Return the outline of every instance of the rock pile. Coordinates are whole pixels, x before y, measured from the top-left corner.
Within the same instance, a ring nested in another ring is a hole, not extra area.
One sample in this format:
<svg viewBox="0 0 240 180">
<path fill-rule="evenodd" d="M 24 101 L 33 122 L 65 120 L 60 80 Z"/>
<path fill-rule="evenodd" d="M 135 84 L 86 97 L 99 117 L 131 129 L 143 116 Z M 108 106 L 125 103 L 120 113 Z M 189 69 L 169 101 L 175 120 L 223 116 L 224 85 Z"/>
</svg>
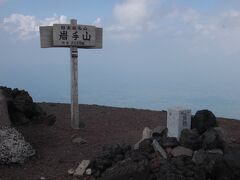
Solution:
<svg viewBox="0 0 240 180">
<path fill-rule="evenodd" d="M 26 142 L 24 138 L 18 131 L 13 128 L 9 128 L 5 127 L 7 128 L 1 128 L 0 131 L 0 164 L 23 163 L 30 157 L 34 155 L 35 153 L 35 151 L 30 144 Z"/>
<path fill-rule="evenodd" d="M 27 124 L 32 123 L 44 123 L 48 125 L 53 125 L 57 118 L 53 115 L 47 115 L 37 104 L 33 102 L 32 98 L 27 91 L 9 88 L 0 86 L 0 164 L 24 163 L 27 159 L 35 154 L 35 151 L 29 143 L 27 143 L 21 133 L 20 133 L 15 129 L 10 127 L 12 125 L 14 126 Z"/>
<path fill-rule="evenodd" d="M 149 128 L 145 128 L 143 132 L 143 138 L 133 148 L 128 145 L 114 145 L 103 148 L 102 154 L 92 161 L 88 167 L 88 171 L 92 173 L 87 175 L 85 174 L 89 179 L 112 180 L 233 180 L 240 179 L 240 150 L 232 149 L 227 148 L 224 138 L 220 130 L 217 126 L 216 118 L 213 113 L 207 110 L 198 111 L 192 119 L 193 123 L 192 129 L 186 129 L 182 130 L 179 140 L 175 138 L 167 136 L 167 128 L 159 127 L 149 133 Z"/>
<path fill-rule="evenodd" d="M 21 125 L 29 123 L 40 123 L 44 122 L 49 125 L 53 125 L 56 121 L 56 117 L 53 115 L 48 115 L 41 109 L 42 108 L 35 103 L 34 103 L 32 98 L 27 91 L 24 90 L 14 89 L 9 88 L 0 86 L 0 89 L 5 97 L 7 104 L 8 109 L 9 117 L 11 121 L 12 125 L 16 126 L 17 125 Z"/>
</svg>

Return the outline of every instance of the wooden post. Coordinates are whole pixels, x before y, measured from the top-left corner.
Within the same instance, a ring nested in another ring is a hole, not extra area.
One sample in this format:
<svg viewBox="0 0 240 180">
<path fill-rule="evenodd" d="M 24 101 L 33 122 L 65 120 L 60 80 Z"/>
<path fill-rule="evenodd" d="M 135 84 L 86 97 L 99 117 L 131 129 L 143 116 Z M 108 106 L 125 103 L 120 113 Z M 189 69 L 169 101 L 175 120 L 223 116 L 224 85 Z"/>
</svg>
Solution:
<svg viewBox="0 0 240 180">
<path fill-rule="evenodd" d="M 40 32 L 40 36 L 41 48 L 60 47 L 65 47 L 70 48 L 70 58 L 71 58 L 70 62 L 71 82 L 70 86 L 71 90 L 71 127 L 74 129 L 78 129 L 81 127 L 85 127 L 84 123 L 79 121 L 79 117 L 78 94 L 78 48 L 89 49 L 102 49 L 102 39 L 103 29 L 88 25 L 83 25 L 77 24 L 77 20 L 71 18 L 71 24 L 55 24 L 52 26 L 42 26 L 39 28 Z"/>
<path fill-rule="evenodd" d="M 71 69 L 71 127 L 74 129 L 79 129 L 79 114 L 78 97 L 78 51 L 77 47 L 72 46 L 70 47 Z M 77 20 L 73 19 L 71 19 L 71 25 L 77 25 Z"/>
</svg>

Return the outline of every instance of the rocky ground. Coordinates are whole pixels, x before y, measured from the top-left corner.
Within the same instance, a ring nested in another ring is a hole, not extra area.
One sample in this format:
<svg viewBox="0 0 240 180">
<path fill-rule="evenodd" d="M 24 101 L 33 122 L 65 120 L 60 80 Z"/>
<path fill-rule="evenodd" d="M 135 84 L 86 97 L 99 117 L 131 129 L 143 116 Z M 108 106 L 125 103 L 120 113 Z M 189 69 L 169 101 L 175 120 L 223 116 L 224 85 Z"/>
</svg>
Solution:
<svg viewBox="0 0 240 180">
<path fill-rule="evenodd" d="M 143 129 L 146 127 L 153 128 L 157 126 L 166 126 L 166 111 L 155 111 L 120 108 L 107 107 L 92 105 L 80 105 L 80 120 L 85 123 L 86 127 L 84 129 L 74 130 L 70 128 L 70 105 L 66 104 L 43 103 L 39 103 L 40 107 L 48 114 L 52 114 L 56 116 L 57 121 L 54 125 L 50 126 L 45 123 L 37 123 L 21 126 L 17 126 L 17 130 L 22 133 L 25 138 L 33 147 L 36 151 L 36 155 L 31 158 L 25 165 L 0 165 L 0 180 L 33 180 L 37 179 L 56 180 L 69 180 L 74 178 L 68 175 L 68 170 L 71 168 L 76 168 L 83 159 L 93 159 L 102 153 L 102 147 L 106 145 L 119 144 L 124 144 L 122 143 L 133 145 L 141 139 Z M 231 146 L 239 146 L 240 142 L 240 121 L 232 120 L 231 119 L 217 118 L 219 126 L 223 128 L 228 141 Z M 73 143 L 72 139 L 78 136 L 86 140 L 86 143 Z"/>
</svg>

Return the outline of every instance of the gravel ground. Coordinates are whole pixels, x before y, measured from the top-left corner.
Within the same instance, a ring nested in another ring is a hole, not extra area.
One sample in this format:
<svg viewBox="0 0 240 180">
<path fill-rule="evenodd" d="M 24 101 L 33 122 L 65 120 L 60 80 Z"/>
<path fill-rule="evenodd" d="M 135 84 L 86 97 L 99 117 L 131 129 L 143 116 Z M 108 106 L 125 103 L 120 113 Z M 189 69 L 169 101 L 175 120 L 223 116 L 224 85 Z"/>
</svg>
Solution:
<svg viewBox="0 0 240 180">
<path fill-rule="evenodd" d="M 133 145 L 135 143 L 141 138 L 143 128 L 147 126 L 151 128 L 161 125 L 166 125 L 166 111 L 156 111 L 121 108 L 108 107 L 93 105 L 80 105 L 80 120 L 84 122 L 86 126 L 84 129 L 74 130 L 70 128 L 70 104 L 40 103 L 39 104 L 47 113 L 56 115 L 57 119 L 56 123 L 52 126 L 47 126 L 43 124 L 39 124 L 17 127 L 17 130 L 22 133 L 26 140 L 31 143 L 37 154 L 29 160 L 25 165 L 0 165 L 0 180 L 37 180 L 44 176 L 48 180 L 71 180 L 72 178 L 67 173 L 68 169 L 72 168 L 76 168 L 81 160 L 86 159 L 92 159 L 100 153 L 102 146 L 117 143 L 125 143 Z M 223 128 L 227 137 L 227 140 L 234 145 L 240 144 L 240 121 L 232 120 L 230 119 L 218 118 L 219 126 Z M 77 135 L 88 141 L 86 144 L 75 144 L 70 140 Z"/>
</svg>

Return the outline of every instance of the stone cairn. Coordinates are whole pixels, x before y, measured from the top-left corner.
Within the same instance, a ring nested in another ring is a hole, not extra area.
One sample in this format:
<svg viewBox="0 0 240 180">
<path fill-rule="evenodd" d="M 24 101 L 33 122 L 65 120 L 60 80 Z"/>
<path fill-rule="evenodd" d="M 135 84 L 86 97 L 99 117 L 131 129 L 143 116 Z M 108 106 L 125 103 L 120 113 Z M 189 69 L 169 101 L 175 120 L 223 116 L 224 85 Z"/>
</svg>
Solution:
<svg viewBox="0 0 240 180">
<path fill-rule="evenodd" d="M 213 113 L 207 110 L 200 110 L 192 118 L 192 125 L 191 129 L 182 129 L 179 140 L 174 137 L 168 137 L 167 134 L 168 130 L 164 127 L 158 127 L 152 130 L 146 127 L 143 131 L 143 137 L 133 148 L 129 145 L 112 145 L 108 147 L 104 147 L 101 155 L 91 161 L 86 161 L 89 163 L 81 163 L 78 168 L 78 172 L 71 171 L 73 175 L 79 175 L 84 179 L 115 180 L 235 180 L 240 179 L 240 150 L 228 147 L 224 138 L 223 133 L 217 125 L 216 117 Z"/>
<path fill-rule="evenodd" d="M 33 123 L 45 123 L 48 125 L 53 125 L 57 118 L 53 115 L 47 115 L 37 104 L 33 102 L 32 98 L 27 91 L 15 89 L 4 87 L 0 87 L 0 164 L 22 164 L 26 162 L 31 156 L 35 155 L 35 151 L 31 145 L 27 142 L 25 140 L 22 134 L 16 130 L 13 126 L 17 126 L 22 125 Z"/>
<path fill-rule="evenodd" d="M 11 125 L 15 126 L 34 123 L 45 123 L 48 125 L 52 125 L 56 122 L 56 117 L 53 115 L 47 115 L 38 104 L 34 103 L 32 98 L 27 91 L 16 89 L 18 88 L 13 89 L 6 87 L 4 87 L 0 86 L 0 90 L 5 98 L 6 100 L 9 117 L 10 121 L 11 121 Z"/>
</svg>

